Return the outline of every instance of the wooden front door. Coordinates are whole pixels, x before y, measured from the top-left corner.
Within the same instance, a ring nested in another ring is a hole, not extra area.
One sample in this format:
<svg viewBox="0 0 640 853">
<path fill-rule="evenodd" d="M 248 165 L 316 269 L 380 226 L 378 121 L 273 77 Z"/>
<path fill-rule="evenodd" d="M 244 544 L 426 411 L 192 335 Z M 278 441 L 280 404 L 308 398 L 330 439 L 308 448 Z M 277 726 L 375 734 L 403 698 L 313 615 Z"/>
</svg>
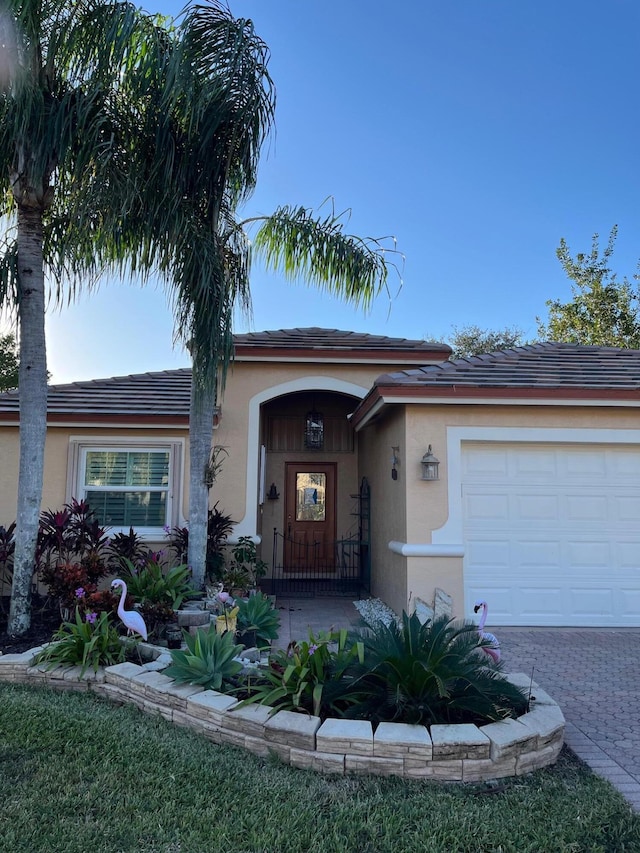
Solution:
<svg viewBox="0 0 640 853">
<path fill-rule="evenodd" d="M 284 564 L 285 571 L 318 574 L 335 571 L 336 501 L 336 463 L 323 463 L 293 462 L 286 465 L 285 531 Z"/>
</svg>

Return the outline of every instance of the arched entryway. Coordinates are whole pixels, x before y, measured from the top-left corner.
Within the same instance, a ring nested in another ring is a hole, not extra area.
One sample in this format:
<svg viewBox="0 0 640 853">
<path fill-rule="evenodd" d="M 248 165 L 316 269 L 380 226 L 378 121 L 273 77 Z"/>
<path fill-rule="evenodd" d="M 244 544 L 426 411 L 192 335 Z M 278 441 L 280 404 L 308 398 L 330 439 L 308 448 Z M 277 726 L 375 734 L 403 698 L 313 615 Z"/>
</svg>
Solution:
<svg viewBox="0 0 640 853">
<path fill-rule="evenodd" d="M 368 585 L 368 524 L 369 512 L 368 497 L 364 500 L 358 476 L 357 441 L 348 417 L 358 403 L 358 397 L 334 391 L 317 389 L 283 394 L 263 403 L 260 412 L 260 434 L 263 494 L 259 503 L 258 529 L 262 539 L 261 552 L 270 569 L 262 583 L 269 590 L 280 595 L 339 594 L 357 594 Z"/>
</svg>

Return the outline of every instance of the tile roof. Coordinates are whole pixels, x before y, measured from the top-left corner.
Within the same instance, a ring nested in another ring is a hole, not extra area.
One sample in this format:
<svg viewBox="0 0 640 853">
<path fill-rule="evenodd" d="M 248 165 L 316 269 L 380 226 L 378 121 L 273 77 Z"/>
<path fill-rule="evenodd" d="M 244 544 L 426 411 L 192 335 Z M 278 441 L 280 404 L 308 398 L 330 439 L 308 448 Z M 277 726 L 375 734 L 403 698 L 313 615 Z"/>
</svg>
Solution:
<svg viewBox="0 0 640 853">
<path fill-rule="evenodd" d="M 455 388 L 564 390 L 573 389 L 631 390 L 640 392 L 640 350 L 628 350 L 611 347 L 556 343 L 540 343 L 527 346 L 381 375 L 375 382 L 376 386 L 397 386 L 403 388 Z"/>
<path fill-rule="evenodd" d="M 415 340 L 339 330 L 311 327 L 247 333 L 234 335 L 234 340 L 237 348 L 308 349 L 375 350 L 389 352 L 405 351 L 440 352 L 446 357 L 451 351 L 448 345 L 431 341 Z"/>
<path fill-rule="evenodd" d="M 50 421 L 76 420 L 85 422 L 106 420 L 148 423 L 187 423 L 189 414 L 191 368 L 145 373 L 50 386 L 48 390 L 48 417 Z M 248 351 L 258 350 L 268 359 L 270 351 L 307 351 L 314 350 L 354 352 L 363 351 L 380 353 L 382 364 L 385 360 L 382 354 L 397 355 L 405 362 L 424 357 L 446 358 L 450 351 L 448 346 L 436 343 L 318 328 L 309 328 L 249 333 L 234 336 L 236 346 Z M 17 391 L 0 393 L 0 417 L 16 421 L 19 410 Z"/>
<path fill-rule="evenodd" d="M 47 407 L 49 419 L 64 420 L 66 416 L 76 417 L 81 412 L 84 419 L 128 418 L 169 422 L 187 422 L 189 414 L 191 372 L 189 368 L 154 372 L 49 386 Z M 18 414 L 18 390 L 0 394 L 0 415 Z"/>
</svg>

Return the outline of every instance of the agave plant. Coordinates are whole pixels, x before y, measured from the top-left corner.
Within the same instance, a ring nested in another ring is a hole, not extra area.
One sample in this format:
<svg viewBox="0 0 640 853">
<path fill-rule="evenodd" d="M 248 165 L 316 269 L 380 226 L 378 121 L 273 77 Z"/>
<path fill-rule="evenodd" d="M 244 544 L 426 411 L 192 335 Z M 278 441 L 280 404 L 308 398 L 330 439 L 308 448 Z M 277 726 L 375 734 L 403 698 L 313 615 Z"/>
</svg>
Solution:
<svg viewBox="0 0 640 853">
<path fill-rule="evenodd" d="M 164 674 L 172 678 L 179 683 L 186 683 L 200 685 L 208 689 L 218 690 L 224 686 L 229 686 L 233 678 L 240 673 L 242 666 L 235 658 L 241 651 L 243 647 L 235 644 L 232 631 L 219 634 L 213 630 L 198 629 L 194 637 L 185 631 L 183 634 L 188 650 L 171 650 L 173 663 L 164 670 Z"/>
<path fill-rule="evenodd" d="M 269 646 L 272 640 L 277 639 L 280 626 L 280 618 L 278 612 L 273 608 L 270 598 L 259 592 L 245 600 L 239 598 L 236 603 L 238 608 L 237 621 L 237 627 L 240 632 L 255 631 L 256 639 L 256 644 L 260 649 Z"/>
<path fill-rule="evenodd" d="M 351 671 L 354 681 L 354 692 L 359 697 L 348 710 L 348 716 L 369 719 L 375 722 L 390 721 L 425 724 L 470 722 L 477 723 L 494 721 L 517 716 L 526 710 L 527 700 L 521 690 L 503 677 L 500 665 L 487 665 L 486 655 L 481 651 L 490 641 L 479 640 L 476 626 L 470 622 L 454 622 L 444 617 L 422 625 L 416 614 L 409 616 L 403 612 L 401 624 L 377 624 L 362 635 L 365 662 Z"/>
</svg>

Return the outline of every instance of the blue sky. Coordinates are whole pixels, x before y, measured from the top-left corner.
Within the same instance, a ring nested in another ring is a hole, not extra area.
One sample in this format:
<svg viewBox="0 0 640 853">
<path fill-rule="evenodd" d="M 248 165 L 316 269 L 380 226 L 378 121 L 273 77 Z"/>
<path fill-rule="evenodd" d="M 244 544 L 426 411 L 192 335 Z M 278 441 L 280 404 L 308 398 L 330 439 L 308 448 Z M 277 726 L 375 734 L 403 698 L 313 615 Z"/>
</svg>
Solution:
<svg viewBox="0 0 640 853">
<path fill-rule="evenodd" d="M 253 323 L 237 318 L 236 331 L 321 326 L 412 338 L 446 339 L 453 325 L 518 326 L 532 337 L 549 298 L 569 299 L 571 288 L 554 254 L 562 236 L 573 252 L 588 251 L 595 231 L 604 245 L 615 222 L 620 228 L 613 264 L 620 277 L 635 275 L 640 254 L 640 194 L 638 84 L 640 77 L 640 4 L 635 0 L 407 0 L 391 4 L 369 0 L 229 0 L 234 15 L 250 17 L 273 53 L 269 67 L 277 88 L 276 131 L 264 150 L 257 190 L 243 212 L 248 216 L 267 213 L 283 202 L 316 207 L 331 195 L 338 210 L 351 208 L 349 230 L 361 236 L 394 235 L 405 258 L 400 292 L 391 302 L 382 295 L 368 316 L 313 290 L 265 274 L 257 262 L 252 275 Z M 184 350 L 172 347 L 172 316 L 163 292 L 104 280 L 100 291 L 48 317 L 48 354 L 53 383 L 189 365 Z M 183 3 L 148 0 L 146 10 L 176 15 Z"/>
</svg>

